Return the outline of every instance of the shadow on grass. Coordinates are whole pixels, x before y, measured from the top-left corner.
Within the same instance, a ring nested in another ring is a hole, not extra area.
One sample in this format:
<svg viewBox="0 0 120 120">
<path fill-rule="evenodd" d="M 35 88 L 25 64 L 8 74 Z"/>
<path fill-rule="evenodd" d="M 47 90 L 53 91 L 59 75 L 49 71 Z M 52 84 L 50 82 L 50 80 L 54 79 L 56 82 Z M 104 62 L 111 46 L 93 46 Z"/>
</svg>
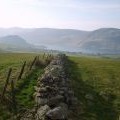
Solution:
<svg viewBox="0 0 120 120">
<path fill-rule="evenodd" d="M 86 120 L 117 120 L 117 116 L 118 116 L 117 112 L 113 106 L 113 101 L 115 100 L 115 96 L 111 94 L 107 95 L 102 95 L 95 90 L 93 86 L 89 85 L 89 83 L 87 83 L 82 79 L 82 75 L 81 74 L 80 69 L 77 65 L 77 64 L 72 61 L 68 60 L 68 65 L 67 65 L 69 76 L 72 81 L 71 80 L 71 84 L 74 90 L 75 94 L 79 101 L 79 103 L 81 110 L 82 111 L 78 112 L 77 119 Z"/>
</svg>

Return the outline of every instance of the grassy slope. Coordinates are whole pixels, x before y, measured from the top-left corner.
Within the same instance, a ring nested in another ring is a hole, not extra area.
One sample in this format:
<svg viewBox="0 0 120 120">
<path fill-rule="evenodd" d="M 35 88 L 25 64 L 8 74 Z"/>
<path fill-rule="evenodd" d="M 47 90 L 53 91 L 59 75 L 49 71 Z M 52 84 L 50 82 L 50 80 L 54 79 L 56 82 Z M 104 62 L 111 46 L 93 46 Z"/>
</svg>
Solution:
<svg viewBox="0 0 120 120">
<path fill-rule="evenodd" d="M 27 61 L 28 64 L 31 60 L 33 60 L 36 55 L 37 54 L 30 54 L 26 53 L 28 54 L 22 53 L 1 53 L 0 56 L 0 86 L 2 86 L 4 84 L 7 74 L 9 68 L 12 67 L 13 69 L 13 75 L 12 73 L 13 77 L 18 75 L 18 71 L 19 72 L 22 65 L 24 61 Z"/>
<path fill-rule="evenodd" d="M 20 107 L 26 109 L 24 108 L 29 108 L 33 107 L 34 103 L 33 95 L 35 91 L 34 90 L 34 86 L 36 86 L 38 77 L 42 74 L 44 70 L 39 68 L 37 69 L 36 69 L 28 76 L 24 79 L 23 79 L 19 82 L 18 83 L 17 89 L 18 88 L 16 91 L 16 97 L 19 108 Z"/>
<path fill-rule="evenodd" d="M 79 100 L 81 108 L 81 112 L 82 111 L 84 112 L 79 113 L 78 118 L 79 120 L 81 118 L 85 120 L 116 120 L 118 115 L 118 111 L 120 111 L 120 61 L 118 60 L 107 59 L 103 58 L 85 57 L 69 57 L 70 61 L 70 65 L 69 70 L 71 74 L 72 83 L 75 93 Z"/>
<path fill-rule="evenodd" d="M 36 69 L 28 76 L 27 77 L 20 80 L 19 81 L 17 85 L 16 98 L 17 103 L 18 111 L 24 109 L 31 108 L 34 104 L 33 95 L 34 91 L 34 87 L 36 84 L 38 76 L 39 76 L 43 73 L 43 69 L 42 67 L 37 69 Z M 5 73 L 7 73 L 9 67 L 12 67 L 13 69 L 13 76 L 16 76 L 17 72 L 20 70 L 21 66 L 26 59 L 27 63 L 29 63 L 32 59 L 33 61 L 34 56 L 36 56 L 36 54 L 24 54 L 20 53 L 18 54 L 12 53 L 8 54 L 10 53 L 6 53 L 4 54 L 0 54 L 0 87 L 2 88 L 3 85 L 5 81 Z M 9 119 L 12 114 L 7 110 L 9 109 L 5 107 L 0 105 L 0 118 L 1 120 L 5 120 Z"/>
</svg>

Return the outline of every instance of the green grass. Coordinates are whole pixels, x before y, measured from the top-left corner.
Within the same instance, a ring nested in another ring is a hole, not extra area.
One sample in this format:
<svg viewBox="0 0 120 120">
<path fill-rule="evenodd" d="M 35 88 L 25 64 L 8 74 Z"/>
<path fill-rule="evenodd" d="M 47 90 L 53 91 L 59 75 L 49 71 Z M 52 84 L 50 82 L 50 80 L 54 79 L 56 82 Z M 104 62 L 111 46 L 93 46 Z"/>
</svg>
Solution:
<svg viewBox="0 0 120 120">
<path fill-rule="evenodd" d="M 80 106 L 79 109 L 80 111 L 75 112 L 73 119 L 74 120 L 117 120 L 118 116 L 120 113 L 120 60 L 118 59 L 107 58 L 93 57 L 81 56 L 83 57 L 69 57 L 69 61 L 68 68 L 70 75 L 71 81 L 72 79 L 71 84 L 79 101 Z M 16 96 L 16 100 L 18 105 L 18 110 L 26 109 L 28 108 L 32 108 L 34 104 L 33 96 L 34 90 L 34 84 L 35 86 L 37 81 L 37 77 L 41 75 L 43 71 L 43 70 L 42 66 L 40 69 L 36 69 L 30 74 L 26 77 L 20 80 L 17 84 Z M 12 67 L 13 68 L 13 72 L 12 74 L 14 78 L 18 73 L 22 65 L 25 60 L 26 60 L 28 64 L 36 55 L 36 54 L 14 53 L 6 53 L 2 54 L 1 52 L 0 57 L 0 88 L 4 88 L 3 87 L 8 70 L 8 68 Z M 10 118 L 12 114 L 11 114 L 5 106 L 0 106 L 0 120 L 6 120 Z"/>
<path fill-rule="evenodd" d="M 34 86 L 36 85 L 37 81 L 37 79 L 43 72 L 44 67 L 43 66 L 32 70 L 25 78 L 25 76 L 17 82 L 15 88 L 17 89 L 15 90 L 16 96 L 17 110 L 20 111 L 31 108 L 35 105 L 33 96 L 34 90 Z M 32 61 L 37 54 L 19 53 L 6 53 L 2 54 L 1 52 L 0 57 L 0 86 L 1 90 L 2 90 L 5 83 L 7 73 L 9 68 L 12 67 L 13 69 L 12 73 L 12 77 L 10 78 L 15 78 L 12 80 L 15 80 L 19 73 L 22 65 L 25 60 L 27 63 L 28 64 Z M 5 120 L 10 119 L 10 118 L 13 114 L 13 112 L 10 112 L 7 107 L 0 104 L 0 120 Z M 27 69 L 26 67 L 25 71 L 25 73 Z M 41 56 L 40 54 L 39 56 Z"/>
<path fill-rule="evenodd" d="M 17 77 L 19 72 L 20 72 L 21 66 L 22 66 L 24 61 L 26 61 L 28 65 L 30 62 L 31 61 L 32 61 L 36 55 L 37 55 L 39 54 L 24 53 L 0 53 L 0 89 L 1 87 L 4 83 L 5 82 L 8 71 L 8 70 L 11 66 L 13 70 L 12 73 L 12 77 L 15 78 Z M 41 55 L 42 54 L 38 55 L 41 56 Z"/>
<path fill-rule="evenodd" d="M 15 93 L 16 95 L 15 94 L 17 109 L 16 108 L 15 113 L 18 112 L 24 111 L 28 109 L 31 109 L 35 104 L 33 95 L 35 91 L 34 88 L 34 87 L 37 83 L 37 78 L 42 74 L 44 70 L 42 68 L 40 69 L 36 69 L 29 75 L 25 78 L 20 80 L 17 84 Z M 0 119 L 2 120 L 6 120 L 10 118 L 11 116 L 12 118 L 13 113 L 14 113 L 13 109 L 11 109 L 13 112 L 9 112 L 8 110 L 9 109 L 5 107 L 7 106 L 0 106 L 1 107 L 0 110 Z"/>
<path fill-rule="evenodd" d="M 83 112 L 79 113 L 78 113 L 77 117 L 79 117 L 76 119 L 91 120 L 117 120 L 118 116 L 120 113 L 120 61 L 115 59 L 109 59 L 97 57 L 69 57 L 69 71 L 71 75 L 72 83 L 73 88 L 78 99 L 80 104 L 80 108 L 81 108 Z"/>
<path fill-rule="evenodd" d="M 19 106 L 25 109 L 26 108 L 32 108 L 34 104 L 34 102 L 33 95 L 35 91 L 34 92 L 34 87 L 37 83 L 37 81 L 38 77 L 42 74 L 44 70 L 39 68 L 35 70 L 31 73 L 31 74 L 24 79 L 23 79 L 19 82 L 18 83 L 17 89 L 18 88 L 16 92 L 16 96 L 17 102 Z"/>
</svg>

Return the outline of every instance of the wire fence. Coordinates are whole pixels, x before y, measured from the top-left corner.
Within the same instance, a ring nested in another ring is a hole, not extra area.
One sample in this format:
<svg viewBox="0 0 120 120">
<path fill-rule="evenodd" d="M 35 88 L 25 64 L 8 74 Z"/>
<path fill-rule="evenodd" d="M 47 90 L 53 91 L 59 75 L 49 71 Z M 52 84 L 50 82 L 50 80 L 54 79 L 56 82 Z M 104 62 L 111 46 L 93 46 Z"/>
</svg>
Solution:
<svg viewBox="0 0 120 120">
<path fill-rule="evenodd" d="M 12 79 L 13 68 L 9 68 L 8 73 L 6 77 L 6 80 L 4 84 L 3 89 L 0 93 L 0 103 L 3 105 L 7 106 L 7 107 L 10 111 L 17 112 L 17 106 L 15 94 L 15 90 L 17 82 L 21 80 L 32 73 L 33 70 L 39 67 L 44 67 L 48 65 L 52 59 L 53 57 L 53 55 L 49 54 L 43 54 L 43 56 L 42 57 L 36 56 L 35 56 L 33 60 L 32 60 L 28 65 L 26 61 L 22 62 L 24 63 L 22 64 L 17 76 L 13 78 Z"/>
</svg>

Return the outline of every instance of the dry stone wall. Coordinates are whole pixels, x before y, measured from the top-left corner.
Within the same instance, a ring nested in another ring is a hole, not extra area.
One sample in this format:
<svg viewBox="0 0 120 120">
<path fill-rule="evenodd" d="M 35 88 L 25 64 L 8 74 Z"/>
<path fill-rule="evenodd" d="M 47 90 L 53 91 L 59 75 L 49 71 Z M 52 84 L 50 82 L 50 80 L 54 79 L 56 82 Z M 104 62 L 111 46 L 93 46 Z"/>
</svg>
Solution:
<svg viewBox="0 0 120 120">
<path fill-rule="evenodd" d="M 74 107 L 77 102 L 77 100 L 74 96 L 74 92 L 72 90 L 70 86 L 70 81 L 67 76 L 66 73 L 66 63 L 67 59 L 66 55 L 62 54 L 58 54 L 60 55 L 55 56 L 51 62 L 45 69 L 45 71 L 42 77 L 38 78 L 38 82 L 36 87 L 35 85 L 35 91 L 34 95 L 36 104 L 36 108 L 34 111 L 34 116 L 33 116 L 29 114 L 28 116 L 24 117 L 24 120 L 69 120 L 69 116 L 71 109 L 72 111 Z"/>
</svg>

